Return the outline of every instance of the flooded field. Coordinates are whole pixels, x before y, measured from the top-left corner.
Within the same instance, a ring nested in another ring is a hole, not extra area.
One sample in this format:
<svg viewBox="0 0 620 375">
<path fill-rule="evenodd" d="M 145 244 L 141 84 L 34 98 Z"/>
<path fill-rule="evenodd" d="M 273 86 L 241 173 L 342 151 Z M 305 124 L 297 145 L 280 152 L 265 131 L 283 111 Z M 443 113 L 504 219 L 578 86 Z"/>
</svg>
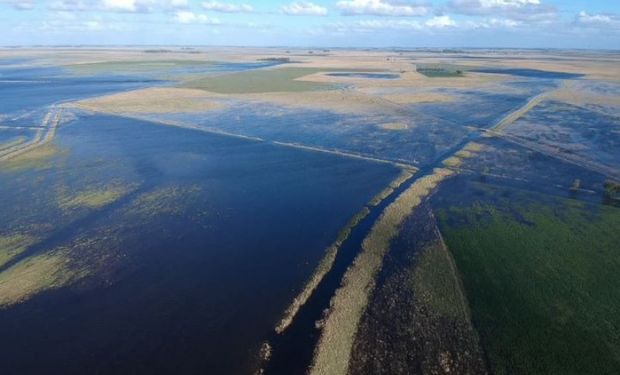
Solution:
<svg viewBox="0 0 620 375">
<path fill-rule="evenodd" d="M 21 373 L 36 373 L 50 366 L 64 373 L 134 371 L 165 372 L 182 369 L 237 373 L 250 372 L 262 338 L 268 334 L 293 295 L 309 275 L 325 248 L 335 239 L 340 228 L 396 175 L 397 170 L 388 166 L 169 127 L 158 126 L 133 120 L 99 116 L 81 116 L 61 129 L 48 154 L 30 166 L 20 159 L 10 161 L 0 176 L 3 237 L 20 235 L 33 244 L 13 255 L 1 266 L 3 294 L 38 272 L 44 273 L 19 295 L 1 299 L 3 306 L 0 312 L 3 361 Z M 24 264 L 52 254 L 62 257 L 51 273 Z M 115 360 L 103 360 L 110 345 L 114 345 Z M 29 361 L 34 352 L 39 361 Z"/>
<path fill-rule="evenodd" d="M 620 371 L 618 250 L 620 245 L 620 82 L 614 73 L 620 58 L 613 54 L 576 55 L 572 52 L 505 52 L 505 59 L 487 52 L 338 51 L 315 54 L 276 49 L 107 50 L 70 49 L 5 51 L 0 63 L 0 359 L 7 374 L 75 373 L 328 375 L 391 374 L 613 374 Z"/>
</svg>

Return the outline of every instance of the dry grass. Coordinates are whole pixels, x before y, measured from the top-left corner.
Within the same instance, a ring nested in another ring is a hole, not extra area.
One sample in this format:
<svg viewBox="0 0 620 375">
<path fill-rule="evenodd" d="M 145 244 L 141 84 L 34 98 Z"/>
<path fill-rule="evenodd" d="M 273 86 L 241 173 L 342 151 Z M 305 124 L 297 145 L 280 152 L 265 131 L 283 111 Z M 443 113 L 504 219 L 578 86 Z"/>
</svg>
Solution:
<svg viewBox="0 0 620 375">
<path fill-rule="evenodd" d="M 210 76 L 188 81 L 184 83 L 184 87 L 199 89 L 222 94 L 242 94 L 276 92 L 304 92 L 329 88 L 329 85 L 320 83 L 300 80 L 299 78 L 309 74 L 316 73 L 318 70 L 314 68 L 298 68 L 284 67 L 286 68 L 262 69 L 245 71 L 219 75 Z"/>
<path fill-rule="evenodd" d="M 213 99 L 213 95 L 210 95 L 201 90 L 180 88 L 148 88 L 104 96 L 92 99 L 83 100 L 73 104 L 75 107 L 92 111 L 98 111 L 112 113 L 164 113 L 187 112 L 204 112 L 214 110 L 222 107 L 222 103 Z"/>
<path fill-rule="evenodd" d="M 475 142 L 468 142 L 462 149 L 457 152 L 452 156 L 448 158 L 443 161 L 443 165 L 450 168 L 458 168 L 463 164 L 464 160 L 473 157 L 477 153 L 483 150 L 483 145 Z"/>
<path fill-rule="evenodd" d="M 461 158 L 454 156 L 449 158 L 448 158 L 443 161 L 444 166 L 452 168 L 457 168 L 461 166 L 463 161 Z"/>
<path fill-rule="evenodd" d="M 404 169 L 398 177 L 394 180 L 384 189 L 378 194 L 369 202 L 369 206 L 376 206 L 395 191 L 399 187 L 413 176 L 416 170 Z"/>
<path fill-rule="evenodd" d="M 405 104 L 428 103 L 442 103 L 454 101 L 454 97 L 449 95 L 431 92 L 420 92 L 418 93 L 412 93 L 404 94 L 406 93 L 391 94 L 383 95 L 383 98 L 392 102 L 399 104 Z"/>
<path fill-rule="evenodd" d="M 400 122 L 393 122 L 389 123 L 386 123 L 378 124 L 378 127 L 385 130 L 392 130 L 397 131 L 402 130 L 406 130 L 409 128 L 407 124 Z"/>
<path fill-rule="evenodd" d="M 28 138 L 21 136 L 9 141 L 4 143 L 0 143 L 0 151 L 7 150 L 14 147 L 19 145 L 25 142 Z"/>
<path fill-rule="evenodd" d="M 398 229 L 405 219 L 440 182 L 454 173 L 448 169 L 435 169 L 432 174 L 422 177 L 415 182 L 392 203 L 387 207 L 373 227 L 362 245 L 362 250 L 344 276 L 341 287 L 337 290 L 331 302 L 329 311 L 324 322 L 322 334 L 315 352 L 315 356 L 310 371 L 310 375 L 343 375 L 347 374 L 353 341 L 357 330 L 358 323 L 368 301 L 369 295 L 374 288 L 376 275 L 381 266 L 385 254 L 389 247 L 391 241 L 398 233 Z"/>
</svg>

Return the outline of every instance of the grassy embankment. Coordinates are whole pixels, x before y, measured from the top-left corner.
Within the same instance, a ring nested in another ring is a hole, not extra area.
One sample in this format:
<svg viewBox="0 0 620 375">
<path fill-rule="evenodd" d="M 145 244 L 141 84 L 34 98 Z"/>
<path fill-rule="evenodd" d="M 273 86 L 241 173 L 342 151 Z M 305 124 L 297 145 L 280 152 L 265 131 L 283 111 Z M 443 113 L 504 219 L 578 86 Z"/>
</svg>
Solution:
<svg viewBox="0 0 620 375">
<path fill-rule="evenodd" d="M 454 255 L 470 304 L 474 323 L 477 327 L 493 374 L 620 374 L 620 251 L 620 209 L 602 206 L 594 215 L 587 206 L 564 200 L 558 206 L 520 205 L 508 203 L 501 207 L 476 204 L 467 207 L 447 209 L 439 214 L 448 246 Z"/>
<path fill-rule="evenodd" d="M 402 193 L 385 209 L 380 217 L 373 226 L 369 234 L 362 243 L 362 250 L 344 275 L 342 284 L 332 299 L 330 309 L 325 320 L 310 372 L 311 375 L 327 374 L 334 375 L 347 373 L 353 344 L 359 321 L 368 302 L 369 296 L 375 285 L 375 278 L 380 268 L 385 254 L 389 248 L 390 242 L 399 234 L 399 228 L 405 219 L 433 190 L 441 181 L 454 173 L 447 169 L 435 169 L 432 174 L 421 177 Z"/>
</svg>

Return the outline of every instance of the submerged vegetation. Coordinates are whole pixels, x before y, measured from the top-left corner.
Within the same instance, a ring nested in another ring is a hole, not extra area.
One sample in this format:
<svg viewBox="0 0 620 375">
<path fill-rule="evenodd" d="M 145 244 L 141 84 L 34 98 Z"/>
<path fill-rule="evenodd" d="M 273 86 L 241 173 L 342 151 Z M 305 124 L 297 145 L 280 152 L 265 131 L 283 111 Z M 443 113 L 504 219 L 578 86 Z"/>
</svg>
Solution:
<svg viewBox="0 0 620 375">
<path fill-rule="evenodd" d="M 53 159 L 64 155 L 64 152 L 57 146 L 48 142 L 47 144 L 33 148 L 9 160 L 0 161 L 0 171 L 4 169 L 10 170 L 37 169 L 51 168 Z"/>
<path fill-rule="evenodd" d="M 69 262 L 68 250 L 60 248 L 38 255 L 34 255 L 22 260 L 4 271 L 0 272 L 0 309 L 5 308 L 11 305 L 22 301 L 37 293 L 47 290 L 61 287 L 86 275 L 87 270 L 77 270 L 70 267 Z"/>
<path fill-rule="evenodd" d="M 454 256 L 463 280 L 476 325 L 479 330 L 492 372 L 498 374 L 614 374 L 620 371 L 620 341 L 617 328 L 620 324 L 620 278 L 617 271 L 620 264 L 620 209 L 599 205 L 599 211 L 593 213 L 588 206 L 568 200 L 559 200 L 554 205 L 520 204 L 503 201 L 502 205 L 476 204 L 442 210 L 440 217 L 447 243 Z"/>
<path fill-rule="evenodd" d="M 0 236 L 0 267 L 1 267 L 17 255 L 23 252 L 28 246 L 34 242 L 34 238 L 28 235 L 21 233 L 12 233 L 14 234 L 4 235 Z"/>
<path fill-rule="evenodd" d="M 96 188 L 76 193 L 74 196 L 62 197 L 59 201 L 59 206 L 63 209 L 68 210 L 80 208 L 100 208 L 115 201 L 124 195 L 129 191 L 129 188 L 121 185 L 113 185 L 100 188 Z"/>
</svg>

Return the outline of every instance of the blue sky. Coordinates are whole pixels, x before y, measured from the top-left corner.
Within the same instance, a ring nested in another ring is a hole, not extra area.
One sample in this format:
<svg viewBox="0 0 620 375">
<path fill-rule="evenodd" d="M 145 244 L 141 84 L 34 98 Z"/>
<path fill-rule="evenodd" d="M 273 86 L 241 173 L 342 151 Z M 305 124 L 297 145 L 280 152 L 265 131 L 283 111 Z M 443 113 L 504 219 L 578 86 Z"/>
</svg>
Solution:
<svg viewBox="0 0 620 375">
<path fill-rule="evenodd" d="M 0 45 L 118 44 L 185 45 L 311 46 L 350 47 L 499 47 L 620 49 L 620 0 L 378 0 L 317 0 L 309 1 L 287 0 L 198 0 L 0 0 Z"/>
</svg>

